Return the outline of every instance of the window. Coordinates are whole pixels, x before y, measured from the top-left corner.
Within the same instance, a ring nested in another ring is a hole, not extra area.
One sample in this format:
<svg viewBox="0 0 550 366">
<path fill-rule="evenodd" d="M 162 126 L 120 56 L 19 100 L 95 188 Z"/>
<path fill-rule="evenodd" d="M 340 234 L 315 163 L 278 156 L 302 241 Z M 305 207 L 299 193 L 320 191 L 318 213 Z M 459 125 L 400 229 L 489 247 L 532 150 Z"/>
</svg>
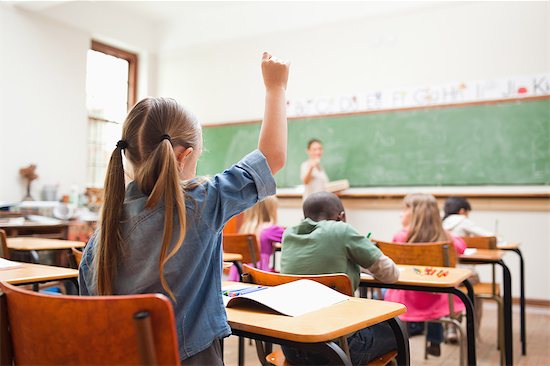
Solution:
<svg viewBox="0 0 550 366">
<path fill-rule="evenodd" d="M 103 187 L 105 172 L 112 152 L 121 135 L 123 122 L 129 108 L 136 103 L 137 55 L 94 41 L 87 55 L 86 93 L 89 124 L 88 151 L 88 187 Z"/>
</svg>

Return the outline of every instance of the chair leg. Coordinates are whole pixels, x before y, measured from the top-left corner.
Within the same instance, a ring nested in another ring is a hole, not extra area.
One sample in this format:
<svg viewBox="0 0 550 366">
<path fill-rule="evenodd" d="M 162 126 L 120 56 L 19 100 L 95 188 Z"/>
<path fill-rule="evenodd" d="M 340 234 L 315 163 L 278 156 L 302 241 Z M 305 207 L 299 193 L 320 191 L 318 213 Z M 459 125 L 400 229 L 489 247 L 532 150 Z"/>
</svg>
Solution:
<svg viewBox="0 0 550 366">
<path fill-rule="evenodd" d="M 424 355 L 424 359 L 427 360 L 428 358 L 428 344 L 427 333 L 428 322 L 424 322 L 424 332 L 425 340 Z"/>
</svg>

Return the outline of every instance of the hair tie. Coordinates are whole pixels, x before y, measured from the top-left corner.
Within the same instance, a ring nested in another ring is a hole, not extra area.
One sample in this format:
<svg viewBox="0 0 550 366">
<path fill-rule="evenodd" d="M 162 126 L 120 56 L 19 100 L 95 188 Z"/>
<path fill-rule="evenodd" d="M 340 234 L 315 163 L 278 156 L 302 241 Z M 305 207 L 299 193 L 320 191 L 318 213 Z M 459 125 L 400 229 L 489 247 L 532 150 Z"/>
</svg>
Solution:
<svg viewBox="0 0 550 366">
<path fill-rule="evenodd" d="M 116 145 L 116 147 L 121 149 L 122 150 L 127 148 L 128 146 L 128 142 L 125 140 L 119 140 Z"/>
<path fill-rule="evenodd" d="M 160 143 L 161 142 L 165 140 L 167 140 L 171 143 L 170 144 L 174 145 L 172 143 L 171 136 L 167 134 L 163 134 L 161 137 Z"/>
</svg>

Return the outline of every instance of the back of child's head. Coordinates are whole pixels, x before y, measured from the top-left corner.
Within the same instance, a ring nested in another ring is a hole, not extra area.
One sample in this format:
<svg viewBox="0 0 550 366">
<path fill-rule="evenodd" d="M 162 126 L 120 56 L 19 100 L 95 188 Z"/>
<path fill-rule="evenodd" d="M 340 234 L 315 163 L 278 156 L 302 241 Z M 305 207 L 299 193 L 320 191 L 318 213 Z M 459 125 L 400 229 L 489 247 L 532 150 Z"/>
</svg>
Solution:
<svg viewBox="0 0 550 366">
<path fill-rule="evenodd" d="M 277 224 L 277 199 L 274 195 L 266 198 L 244 212 L 242 225 L 239 229 L 239 233 L 255 233 L 261 225 L 266 223 L 273 224 Z"/>
<path fill-rule="evenodd" d="M 344 213 L 344 207 L 339 197 L 332 193 L 326 192 L 316 192 L 309 195 L 303 203 L 303 212 L 305 217 L 317 222 L 324 220 L 337 220 L 342 213 Z"/>
<path fill-rule="evenodd" d="M 199 149 L 201 144 L 201 128 L 196 119 L 173 99 L 163 98 L 146 98 L 137 103 L 128 114 L 123 126 L 122 137 L 112 154 L 106 173 L 105 186 L 105 198 L 100 223 L 101 233 L 100 240 L 96 244 L 94 261 L 97 272 L 97 290 L 99 295 L 113 294 L 112 282 L 115 276 L 121 253 L 121 234 L 120 223 L 125 195 L 125 174 L 122 159 L 122 149 L 132 166 L 135 183 L 140 191 L 148 197 L 145 208 L 155 207 L 161 200 L 164 204 L 165 220 L 163 241 L 159 257 L 160 277 L 163 287 L 172 298 L 174 297 L 162 273 L 167 260 L 177 252 L 183 243 L 185 235 L 185 205 L 178 164 L 174 148 L 178 147 Z M 170 251 L 175 210 L 180 228 L 177 241 Z"/>
<path fill-rule="evenodd" d="M 453 196 L 449 196 L 446 200 L 444 204 L 444 215 L 443 219 L 445 219 L 449 216 L 455 214 L 459 214 L 461 210 L 467 211 L 471 211 L 471 205 L 465 197 Z"/>
<path fill-rule="evenodd" d="M 447 241 L 448 237 L 442 226 L 438 206 L 435 197 L 429 194 L 417 193 L 408 195 L 404 198 L 404 203 L 406 207 L 411 209 L 411 213 L 408 231 L 408 242 L 426 242 Z"/>
</svg>

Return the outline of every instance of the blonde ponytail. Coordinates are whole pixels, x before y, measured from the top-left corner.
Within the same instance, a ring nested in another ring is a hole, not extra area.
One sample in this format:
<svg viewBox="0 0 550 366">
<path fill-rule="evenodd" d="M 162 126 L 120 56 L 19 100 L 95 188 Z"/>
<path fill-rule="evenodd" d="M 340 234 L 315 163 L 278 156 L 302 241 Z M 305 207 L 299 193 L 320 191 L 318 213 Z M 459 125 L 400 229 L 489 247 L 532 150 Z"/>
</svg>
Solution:
<svg viewBox="0 0 550 366">
<path fill-rule="evenodd" d="M 105 202 L 102 213 L 100 239 L 95 246 L 94 264 L 97 275 L 97 291 L 99 295 L 109 295 L 113 293 L 113 283 L 123 248 L 120 225 L 125 194 L 124 173 L 121 150 L 125 148 L 125 156 L 133 169 L 135 183 L 140 192 L 148 196 L 145 208 L 151 208 L 162 203 L 165 211 L 163 237 L 159 257 L 159 274 L 162 287 L 174 301 L 177 301 L 164 276 L 164 268 L 168 260 L 176 254 L 183 244 L 186 231 L 186 214 L 184 188 L 191 189 L 197 186 L 193 183 L 182 186 L 179 175 L 178 164 L 174 150 L 174 146 L 191 147 L 198 150 L 201 137 L 200 126 L 194 117 L 173 99 L 163 98 L 146 98 L 135 105 L 129 113 L 123 127 L 123 138 L 112 155 L 107 171 L 105 183 Z M 178 238 L 171 248 L 175 213 L 179 226 Z"/>
<path fill-rule="evenodd" d="M 160 251 L 159 260 L 159 266 L 160 278 L 162 286 L 172 299 L 175 301 L 175 296 L 169 287 L 164 275 L 164 268 L 166 263 L 181 247 L 185 238 L 186 228 L 186 215 L 184 194 L 180 184 L 179 174 L 178 170 L 176 157 L 169 139 L 164 139 L 157 147 L 140 171 L 139 178 L 142 178 L 136 183 L 141 187 L 151 187 L 148 199 L 145 206 L 147 208 L 151 208 L 157 205 L 163 199 L 165 215 L 163 240 Z M 180 229 L 176 243 L 171 249 L 174 213 L 176 209 Z"/>
<path fill-rule="evenodd" d="M 117 268 L 117 261 L 120 256 L 122 240 L 119 224 L 121 218 L 125 193 L 125 189 L 124 172 L 122 158 L 122 149 L 127 148 L 127 144 L 124 140 L 120 140 L 112 154 L 108 166 L 104 184 L 105 194 L 104 193 L 105 200 L 103 205 L 100 223 L 101 230 L 99 242 L 95 247 L 96 252 L 94 261 L 97 272 L 97 291 L 99 295 L 108 295 L 112 294 L 112 280 L 116 274 Z"/>
</svg>

